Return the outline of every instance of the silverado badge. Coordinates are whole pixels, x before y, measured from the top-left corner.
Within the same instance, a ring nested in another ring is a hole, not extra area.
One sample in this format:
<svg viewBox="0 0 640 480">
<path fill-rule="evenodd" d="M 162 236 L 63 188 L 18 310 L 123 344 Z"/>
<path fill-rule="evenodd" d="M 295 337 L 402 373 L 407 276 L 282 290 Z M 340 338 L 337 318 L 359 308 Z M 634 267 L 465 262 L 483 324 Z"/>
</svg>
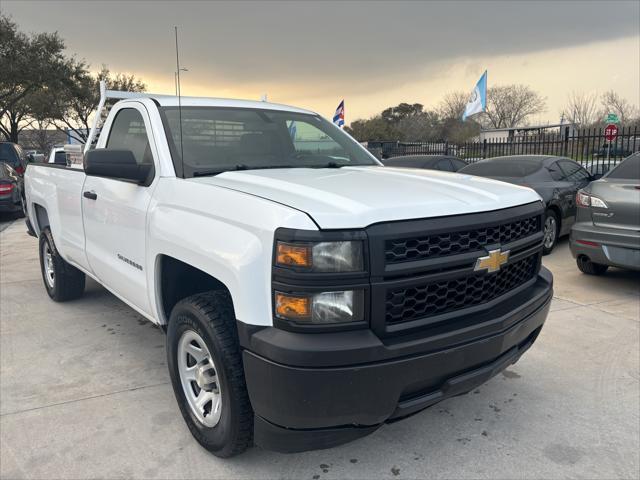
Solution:
<svg viewBox="0 0 640 480">
<path fill-rule="evenodd" d="M 500 270 L 501 266 L 508 261 L 510 251 L 503 252 L 499 249 L 489 251 L 487 256 L 478 258 L 474 268 L 475 271 L 485 270 L 486 269 L 488 273 L 492 273 Z"/>
</svg>

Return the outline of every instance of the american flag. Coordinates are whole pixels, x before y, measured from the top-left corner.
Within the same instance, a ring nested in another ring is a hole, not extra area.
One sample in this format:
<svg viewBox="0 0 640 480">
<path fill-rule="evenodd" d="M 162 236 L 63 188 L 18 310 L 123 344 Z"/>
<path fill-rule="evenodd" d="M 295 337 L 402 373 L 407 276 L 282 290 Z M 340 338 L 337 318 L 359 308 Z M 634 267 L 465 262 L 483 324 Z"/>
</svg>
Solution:
<svg viewBox="0 0 640 480">
<path fill-rule="evenodd" d="M 344 126 L 344 120 L 345 116 L 344 111 L 344 100 L 342 100 L 338 106 L 334 115 L 333 119 L 333 123 L 337 125 L 338 127 L 343 128 Z"/>
</svg>

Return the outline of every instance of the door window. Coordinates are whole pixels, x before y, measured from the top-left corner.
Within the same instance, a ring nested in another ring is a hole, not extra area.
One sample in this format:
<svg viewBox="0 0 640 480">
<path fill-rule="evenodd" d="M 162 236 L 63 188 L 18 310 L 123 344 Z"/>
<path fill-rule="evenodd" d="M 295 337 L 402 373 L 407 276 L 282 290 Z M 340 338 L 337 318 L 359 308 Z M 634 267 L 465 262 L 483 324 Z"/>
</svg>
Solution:
<svg viewBox="0 0 640 480">
<path fill-rule="evenodd" d="M 444 171 L 452 171 L 451 162 L 447 159 L 442 159 L 437 162 L 435 167 L 437 170 Z"/>
<path fill-rule="evenodd" d="M 558 163 L 565 175 L 567 180 L 571 182 L 581 182 L 589 180 L 590 176 L 588 172 L 582 167 L 578 163 L 568 160 L 560 160 Z"/>
<path fill-rule="evenodd" d="M 450 159 L 453 166 L 453 171 L 457 171 L 462 168 L 466 166 L 467 164 L 463 161 L 456 159 Z"/>
<path fill-rule="evenodd" d="M 140 164 L 149 164 L 154 163 L 146 130 L 142 116 L 138 110 L 131 108 L 125 108 L 118 112 L 112 124 L 106 148 L 113 150 L 128 150 L 132 151 L 137 163 Z"/>
<path fill-rule="evenodd" d="M 558 162 L 555 162 L 548 167 L 548 171 L 552 179 L 556 181 L 562 181 L 566 180 L 566 176 L 563 171 L 558 164 Z"/>
</svg>

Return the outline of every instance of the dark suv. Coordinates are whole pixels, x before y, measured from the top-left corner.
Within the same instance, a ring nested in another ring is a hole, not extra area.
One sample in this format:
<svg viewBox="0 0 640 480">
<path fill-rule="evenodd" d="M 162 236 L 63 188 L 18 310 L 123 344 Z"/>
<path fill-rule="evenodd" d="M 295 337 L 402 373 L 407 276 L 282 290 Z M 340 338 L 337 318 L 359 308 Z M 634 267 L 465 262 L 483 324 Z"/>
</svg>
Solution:
<svg viewBox="0 0 640 480">
<path fill-rule="evenodd" d="M 17 144 L 10 142 L 0 142 L 0 162 L 6 163 L 14 169 L 17 174 L 22 176 L 25 171 L 27 163 L 27 156 L 24 150 Z"/>
</svg>

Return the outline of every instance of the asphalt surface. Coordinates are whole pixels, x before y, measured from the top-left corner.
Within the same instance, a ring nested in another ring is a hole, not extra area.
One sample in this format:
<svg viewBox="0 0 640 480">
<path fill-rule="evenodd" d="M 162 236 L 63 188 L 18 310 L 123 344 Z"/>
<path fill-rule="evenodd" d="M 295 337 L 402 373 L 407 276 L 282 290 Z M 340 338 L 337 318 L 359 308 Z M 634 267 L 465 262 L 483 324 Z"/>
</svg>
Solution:
<svg viewBox="0 0 640 480">
<path fill-rule="evenodd" d="M 0 233 L 4 230 L 9 226 L 15 221 L 15 217 L 13 215 L 4 213 L 0 213 Z"/>
<path fill-rule="evenodd" d="M 564 241 L 544 262 L 554 272 L 556 296 L 546 325 L 533 348 L 517 363 L 471 394 L 451 399 L 406 420 L 385 426 L 364 439 L 330 450 L 284 455 L 253 448 L 239 457 L 222 461 L 202 449 L 192 438 L 179 414 L 167 374 L 163 333 L 98 285 L 90 281 L 83 299 L 59 305 L 49 299 L 42 284 L 37 257 L 37 241 L 25 234 L 23 222 L 15 222 L 0 234 L 0 478 L 198 478 L 221 479 L 294 478 L 321 479 L 342 478 L 365 479 L 390 478 L 638 478 L 640 474 L 640 403 L 639 274 L 612 269 L 605 277 L 589 277 L 579 273 Z"/>
</svg>

